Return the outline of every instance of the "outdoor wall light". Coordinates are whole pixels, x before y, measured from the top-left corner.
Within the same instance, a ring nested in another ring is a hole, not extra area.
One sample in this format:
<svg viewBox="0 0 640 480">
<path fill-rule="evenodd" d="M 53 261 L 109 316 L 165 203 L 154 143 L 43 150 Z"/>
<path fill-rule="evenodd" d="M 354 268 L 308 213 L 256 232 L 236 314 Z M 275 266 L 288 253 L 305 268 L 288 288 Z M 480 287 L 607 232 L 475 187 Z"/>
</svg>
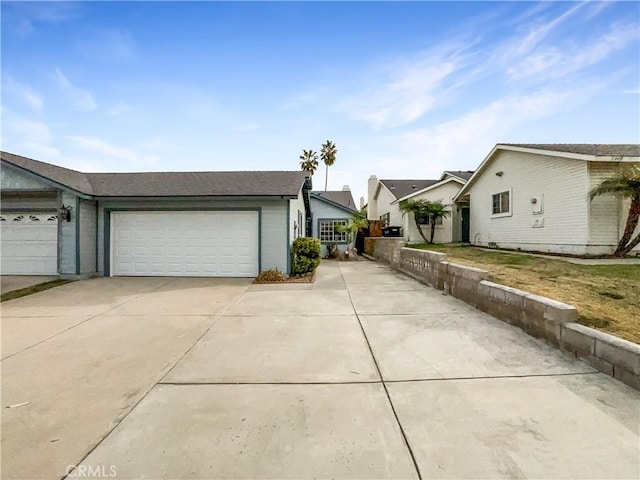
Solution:
<svg viewBox="0 0 640 480">
<path fill-rule="evenodd" d="M 71 213 L 72 207 L 70 206 L 65 206 L 63 203 L 59 210 L 59 215 L 61 220 L 65 220 L 68 222 L 72 221 L 71 220 Z"/>
</svg>

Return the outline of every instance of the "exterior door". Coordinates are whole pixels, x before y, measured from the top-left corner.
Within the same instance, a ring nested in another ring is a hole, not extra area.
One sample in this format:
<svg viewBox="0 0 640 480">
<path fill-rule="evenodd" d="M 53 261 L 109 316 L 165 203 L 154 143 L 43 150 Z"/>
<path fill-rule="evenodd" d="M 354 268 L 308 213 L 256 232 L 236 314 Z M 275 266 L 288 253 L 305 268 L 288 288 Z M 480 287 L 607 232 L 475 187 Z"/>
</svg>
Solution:
<svg viewBox="0 0 640 480">
<path fill-rule="evenodd" d="M 470 208 L 466 207 L 462 207 L 461 211 L 462 221 L 462 242 L 466 243 L 470 243 Z"/>
</svg>

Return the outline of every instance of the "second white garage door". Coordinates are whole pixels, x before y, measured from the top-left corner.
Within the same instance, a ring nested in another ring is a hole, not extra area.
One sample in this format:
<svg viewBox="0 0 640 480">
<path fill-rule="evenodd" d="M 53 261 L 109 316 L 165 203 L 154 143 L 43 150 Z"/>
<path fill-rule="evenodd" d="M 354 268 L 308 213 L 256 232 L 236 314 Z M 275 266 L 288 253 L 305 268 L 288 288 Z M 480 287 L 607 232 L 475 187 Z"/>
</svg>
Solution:
<svg viewBox="0 0 640 480">
<path fill-rule="evenodd" d="M 199 276 L 222 277 L 255 277 L 258 272 L 258 213 L 254 211 L 177 212 L 171 211 L 151 212 L 111 212 L 111 275 L 134 276 Z"/>
</svg>

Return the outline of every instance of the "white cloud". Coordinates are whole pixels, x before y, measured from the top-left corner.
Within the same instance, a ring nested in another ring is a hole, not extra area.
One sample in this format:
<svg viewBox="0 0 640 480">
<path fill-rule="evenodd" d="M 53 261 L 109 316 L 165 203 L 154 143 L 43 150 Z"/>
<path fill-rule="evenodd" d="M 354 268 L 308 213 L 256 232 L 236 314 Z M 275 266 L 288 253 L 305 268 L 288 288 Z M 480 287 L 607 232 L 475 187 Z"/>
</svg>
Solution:
<svg viewBox="0 0 640 480">
<path fill-rule="evenodd" d="M 82 7 L 79 2 L 24 2 L 3 2 L 2 7 L 2 13 L 3 19 L 2 26 L 20 37 L 25 37 L 31 34 L 39 23 L 50 24 L 58 24 L 76 17 L 81 11 Z"/>
<path fill-rule="evenodd" d="M 538 81 L 543 81 L 552 78 L 558 78 L 601 62 L 617 51 L 638 40 L 640 33 L 637 25 L 631 24 L 613 24 L 607 33 L 585 43 L 563 48 L 551 46 L 534 52 L 530 55 L 519 59 L 512 67 L 507 70 L 507 74 L 511 79 L 518 80 L 529 78 L 534 78 Z"/>
<path fill-rule="evenodd" d="M 42 159 L 51 159 L 59 156 L 59 151 L 54 145 L 54 136 L 51 130 L 44 122 L 32 120 L 18 115 L 6 108 L 2 108 L 3 113 L 2 144 L 3 149 L 19 154 Z"/>
<path fill-rule="evenodd" d="M 44 105 L 44 98 L 30 87 L 17 81 L 10 76 L 3 77 L 4 91 L 11 94 L 15 95 L 21 102 L 26 104 L 30 109 L 38 113 L 42 112 Z"/>
<path fill-rule="evenodd" d="M 159 157 L 138 152 L 130 148 L 121 147 L 112 145 L 97 137 L 91 136 L 74 136 L 72 135 L 65 138 L 82 151 L 89 152 L 96 154 L 101 157 L 102 162 L 96 162 L 96 164 L 103 165 L 116 165 L 120 167 L 124 163 L 127 169 L 131 169 L 142 168 L 152 166 L 158 161 Z"/>
<path fill-rule="evenodd" d="M 55 77 L 59 87 L 62 91 L 70 100 L 73 104 L 75 109 L 81 111 L 92 111 L 96 109 L 97 105 L 90 91 L 74 85 L 59 69 L 55 69 Z"/>
</svg>

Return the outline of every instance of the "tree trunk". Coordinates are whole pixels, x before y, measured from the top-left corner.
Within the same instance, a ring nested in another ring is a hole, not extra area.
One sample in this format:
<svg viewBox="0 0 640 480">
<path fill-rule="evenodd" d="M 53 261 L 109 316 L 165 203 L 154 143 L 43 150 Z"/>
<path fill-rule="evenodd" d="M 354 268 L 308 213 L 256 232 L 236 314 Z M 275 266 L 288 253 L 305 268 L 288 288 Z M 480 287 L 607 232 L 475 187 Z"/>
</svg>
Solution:
<svg viewBox="0 0 640 480">
<path fill-rule="evenodd" d="M 633 234 L 640 220 L 640 197 L 634 197 L 631 202 L 625 228 L 614 255 L 620 257 L 625 255 L 633 248 L 637 245 L 637 241 L 634 245 L 632 240 L 631 244 L 630 242 Z M 638 240 L 637 236 L 634 241 Z"/>
<path fill-rule="evenodd" d="M 414 220 L 419 233 L 426 243 L 430 243 L 429 242 L 424 233 L 422 229 L 415 216 L 414 214 Z"/>
<path fill-rule="evenodd" d="M 640 243 L 640 234 L 638 234 L 624 249 L 622 253 L 622 257 L 623 256 L 627 254 Z"/>
<path fill-rule="evenodd" d="M 325 193 L 327 191 L 328 179 L 328 170 L 329 166 L 327 165 L 326 164 L 326 168 L 325 183 L 325 187 L 324 189 Z"/>
<path fill-rule="evenodd" d="M 435 220 L 434 218 L 430 218 L 431 225 L 430 226 L 430 243 L 432 244 L 434 243 L 435 227 Z"/>
</svg>

